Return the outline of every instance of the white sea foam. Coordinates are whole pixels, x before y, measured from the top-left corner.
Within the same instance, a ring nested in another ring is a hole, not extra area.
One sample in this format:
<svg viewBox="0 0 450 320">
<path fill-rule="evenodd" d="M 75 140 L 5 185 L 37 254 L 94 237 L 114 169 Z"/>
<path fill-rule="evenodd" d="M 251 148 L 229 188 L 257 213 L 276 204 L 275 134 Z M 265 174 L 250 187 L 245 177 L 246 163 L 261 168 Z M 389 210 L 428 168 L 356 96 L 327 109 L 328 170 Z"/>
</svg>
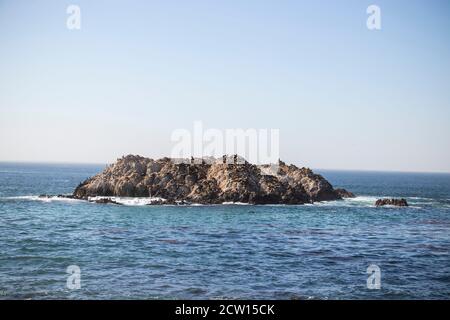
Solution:
<svg viewBox="0 0 450 320">
<path fill-rule="evenodd" d="M 109 199 L 122 205 L 137 206 L 147 205 L 167 201 L 163 198 L 155 197 L 151 198 L 123 197 L 116 197 L 99 196 L 95 197 L 88 197 L 88 201 L 93 202 L 97 200 L 105 199 Z M 79 199 L 74 199 L 57 196 L 46 196 L 30 195 L 25 196 L 20 196 L 4 197 L 1 199 L 12 200 L 26 200 L 30 201 L 53 202 L 85 202 L 85 200 Z"/>
<path fill-rule="evenodd" d="M 327 206 L 348 207 L 375 207 L 375 203 L 378 198 L 379 200 L 379 197 L 371 196 L 358 196 L 354 198 L 345 198 L 341 200 L 328 201 L 320 202 L 315 202 L 314 205 L 321 206 Z"/>
<path fill-rule="evenodd" d="M 406 199 L 419 200 L 433 200 L 435 199 L 424 197 L 406 197 Z"/>
<path fill-rule="evenodd" d="M 88 201 L 96 202 L 97 200 L 108 199 L 123 205 L 134 206 L 141 206 L 154 204 L 164 202 L 166 201 L 166 199 L 158 197 L 113 197 L 102 196 L 98 196 L 94 197 L 88 197 Z"/>
<path fill-rule="evenodd" d="M 252 205 L 248 203 L 238 202 L 223 202 L 222 205 Z"/>
<path fill-rule="evenodd" d="M 10 200 L 27 200 L 31 201 L 52 202 L 57 201 L 62 202 L 77 202 L 84 201 L 79 199 L 74 199 L 62 197 L 54 196 L 46 196 L 28 195 L 26 196 L 21 196 L 3 197 L 3 199 Z"/>
<path fill-rule="evenodd" d="M 386 196 L 358 196 L 354 198 L 345 198 L 340 200 L 317 202 L 313 204 L 307 203 L 299 206 L 319 206 L 342 207 L 375 207 L 376 200 L 382 198 L 391 198 Z M 89 197 L 88 201 L 92 202 L 103 199 L 108 199 L 123 205 L 130 206 L 141 206 L 159 204 L 163 204 L 167 201 L 165 198 L 157 197 L 125 197 L 103 196 L 98 196 L 94 197 Z M 0 197 L 0 199 L 13 200 L 23 200 L 47 202 L 82 202 L 85 200 L 67 198 L 55 196 L 48 196 L 29 195 L 25 196 Z M 170 205 L 200 206 L 204 206 L 203 204 L 193 203 L 185 203 L 178 200 L 177 204 L 167 204 Z M 252 204 L 240 202 L 224 202 L 219 205 L 234 205 L 247 206 Z M 276 204 L 267 204 L 263 206 L 292 206 L 294 205 Z M 413 200 L 409 208 L 415 208 L 420 209 L 421 207 L 416 205 Z M 448 208 L 447 204 L 442 206 Z"/>
<path fill-rule="evenodd" d="M 330 201 L 322 202 L 317 202 L 312 205 L 325 206 L 348 207 L 366 207 L 370 208 L 375 207 L 375 203 L 378 199 L 389 198 L 394 198 L 390 196 L 358 196 L 354 198 L 345 198 L 341 200 Z M 410 202 L 408 208 L 417 209 L 421 209 L 422 207 L 415 205 L 414 201 L 407 201 Z M 389 208 L 398 208 L 398 206 L 390 205 L 386 205 L 382 207 Z M 405 199 L 410 199 L 409 197 Z M 425 198 L 420 198 L 423 199 Z"/>
</svg>

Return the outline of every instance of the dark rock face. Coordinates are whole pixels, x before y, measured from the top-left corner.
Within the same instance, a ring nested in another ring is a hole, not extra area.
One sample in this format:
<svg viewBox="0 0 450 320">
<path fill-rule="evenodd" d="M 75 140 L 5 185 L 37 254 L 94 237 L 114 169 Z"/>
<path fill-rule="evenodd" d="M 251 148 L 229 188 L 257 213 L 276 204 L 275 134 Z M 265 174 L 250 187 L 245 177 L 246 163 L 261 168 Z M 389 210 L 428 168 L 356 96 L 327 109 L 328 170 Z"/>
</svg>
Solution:
<svg viewBox="0 0 450 320">
<path fill-rule="evenodd" d="M 351 192 L 348 191 L 344 189 L 335 189 L 335 192 L 342 198 L 355 198 L 355 195 Z"/>
<path fill-rule="evenodd" d="M 112 204 L 121 205 L 121 203 L 119 203 L 111 199 L 107 198 L 99 198 L 101 199 L 97 199 L 92 202 L 94 202 L 100 204 Z"/>
<path fill-rule="evenodd" d="M 388 205 L 404 207 L 409 205 L 408 204 L 406 200 L 402 198 L 401 199 L 397 199 L 391 198 L 393 199 L 378 199 L 375 203 L 376 207 Z"/>
<path fill-rule="evenodd" d="M 309 168 L 299 168 L 293 165 L 287 165 L 280 161 L 280 165 L 276 167 L 269 165 L 254 165 L 247 162 L 234 164 L 223 163 L 222 159 L 212 162 L 177 163 L 168 158 L 155 160 L 139 156 L 129 155 L 120 159 L 114 164 L 109 166 L 101 173 L 81 183 L 75 190 L 73 194 L 74 198 L 85 199 L 89 197 L 102 196 L 141 197 L 158 197 L 166 199 L 167 203 L 182 202 L 208 204 L 219 204 L 225 202 L 239 202 L 255 204 L 300 204 L 318 201 L 336 200 L 353 194 L 342 189 L 335 190 L 329 182 L 320 175 L 313 173 Z"/>
</svg>

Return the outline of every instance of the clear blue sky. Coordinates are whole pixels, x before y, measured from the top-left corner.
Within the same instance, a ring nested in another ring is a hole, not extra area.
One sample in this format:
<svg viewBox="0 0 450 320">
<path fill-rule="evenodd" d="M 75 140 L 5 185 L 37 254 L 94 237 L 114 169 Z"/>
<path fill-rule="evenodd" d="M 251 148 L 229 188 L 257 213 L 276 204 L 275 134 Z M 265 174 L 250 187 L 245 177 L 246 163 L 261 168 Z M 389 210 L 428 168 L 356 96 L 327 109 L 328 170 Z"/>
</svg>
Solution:
<svg viewBox="0 0 450 320">
<path fill-rule="evenodd" d="M 206 128 L 280 128 L 281 157 L 288 162 L 319 168 L 418 171 L 450 171 L 450 5 L 448 1 L 256 1 L 102 1 L 94 0 L 44 1 L 0 0 L 0 161 L 110 162 L 123 154 L 134 153 L 155 157 L 171 155 L 170 133 L 177 128 L 192 129 L 194 120 L 202 120 Z M 366 9 L 371 3 L 381 7 L 382 30 L 370 32 L 366 27 Z M 81 31 L 71 31 L 66 28 L 66 7 L 71 4 L 80 5 L 82 18 Z"/>
</svg>

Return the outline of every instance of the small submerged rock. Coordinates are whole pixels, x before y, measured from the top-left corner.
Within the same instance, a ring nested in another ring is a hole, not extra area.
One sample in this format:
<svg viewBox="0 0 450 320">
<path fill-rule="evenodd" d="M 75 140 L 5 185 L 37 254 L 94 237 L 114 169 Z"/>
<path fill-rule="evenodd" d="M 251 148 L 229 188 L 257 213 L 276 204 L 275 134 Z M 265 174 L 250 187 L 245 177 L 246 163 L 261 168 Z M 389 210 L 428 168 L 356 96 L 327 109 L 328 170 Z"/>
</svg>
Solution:
<svg viewBox="0 0 450 320">
<path fill-rule="evenodd" d="M 407 201 L 403 198 L 399 199 L 391 198 L 389 199 L 379 199 L 375 202 L 375 206 L 379 207 L 380 206 L 384 206 L 388 205 L 395 206 L 403 207 L 408 206 L 408 205 Z"/>
<path fill-rule="evenodd" d="M 340 196 L 342 198 L 353 198 L 357 197 L 351 192 L 344 189 L 336 189 L 334 190 L 336 194 Z"/>
<path fill-rule="evenodd" d="M 94 202 L 100 204 L 109 204 L 122 205 L 122 204 L 113 200 L 109 198 L 99 198 L 101 199 L 92 200 L 89 202 Z"/>
</svg>

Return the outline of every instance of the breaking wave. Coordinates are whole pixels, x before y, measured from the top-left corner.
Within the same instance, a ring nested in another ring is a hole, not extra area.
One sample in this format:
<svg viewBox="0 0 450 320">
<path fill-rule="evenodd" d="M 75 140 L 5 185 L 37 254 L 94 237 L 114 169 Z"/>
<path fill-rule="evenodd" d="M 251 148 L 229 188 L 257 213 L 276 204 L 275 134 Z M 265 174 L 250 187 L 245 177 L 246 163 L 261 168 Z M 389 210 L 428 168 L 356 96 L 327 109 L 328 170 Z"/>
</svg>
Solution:
<svg viewBox="0 0 450 320">
<path fill-rule="evenodd" d="M 47 196 L 43 197 L 43 196 L 32 195 L 29 195 L 25 196 L 19 196 L 3 197 L 0 199 L 9 200 L 26 200 L 31 201 L 52 202 L 57 202 L 55 201 L 62 202 L 80 202 L 84 201 L 80 199 L 75 199 L 57 196 Z"/>
<path fill-rule="evenodd" d="M 252 204 L 241 202 L 223 202 L 222 205 L 250 205 Z"/>
<path fill-rule="evenodd" d="M 347 198 L 340 200 L 329 201 L 321 202 L 316 202 L 312 205 L 323 206 L 329 206 L 350 207 L 375 207 L 375 201 L 381 197 L 371 196 L 358 196 L 354 198 Z"/>
<path fill-rule="evenodd" d="M 164 204 L 167 205 L 204 206 L 203 204 L 178 201 L 174 204 L 169 204 L 165 198 L 157 197 L 125 197 L 97 196 L 95 197 L 89 197 L 88 202 L 94 203 L 99 200 L 107 199 L 122 205 L 131 206 L 139 206 Z M 311 204 L 307 203 L 299 206 L 306 206 L 345 207 L 364 207 L 373 208 L 377 199 L 384 198 L 395 198 L 397 197 L 385 196 L 373 196 L 363 195 L 352 198 L 347 198 L 340 200 L 317 202 Z M 48 202 L 86 202 L 85 200 L 79 199 L 74 199 L 62 196 L 49 196 L 28 195 L 24 196 L 0 197 L 0 199 L 7 200 L 22 200 Z M 403 197 L 409 202 L 409 208 L 421 208 L 428 205 L 439 205 L 448 208 L 449 204 L 436 203 L 436 200 L 422 197 Z M 219 205 L 232 205 L 247 206 L 252 204 L 240 202 L 224 202 Z M 266 204 L 263 206 L 294 206 L 296 205 L 274 204 Z M 384 206 L 388 208 L 392 206 Z"/>
<path fill-rule="evenodd" d="M 134 206 L 142 206 L 147 205 L 165 203 L 166 199 L 158 197 L 112 197 L 102 196 L 99 196 L 95 197 L 88 197 L 88 201 L 94 202 L 98 200 L 107 199 L 118 203 L 123 205 Z"/>
</svg>

